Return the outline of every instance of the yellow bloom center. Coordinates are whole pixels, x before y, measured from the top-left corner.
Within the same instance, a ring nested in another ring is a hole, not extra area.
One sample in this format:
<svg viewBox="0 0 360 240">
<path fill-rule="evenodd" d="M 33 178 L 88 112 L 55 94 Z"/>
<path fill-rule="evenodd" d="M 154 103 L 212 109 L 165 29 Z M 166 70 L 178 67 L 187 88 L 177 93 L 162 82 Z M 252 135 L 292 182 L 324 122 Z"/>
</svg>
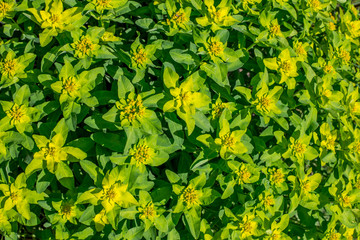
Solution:
<svg viewBox="0 0 360 240">
<path fill-rule="evenodd" d="M 14 191 L 16 192 L 11 192 L 10 197 L 13 202 L 16 203 L 19 197 L 18 194 L 18 192 Z"/>
<path fill-rule="evenodd" d="M 135 99 L 127 99 L 126 101 L 126 105 L 122 105 L 118 106 L 118 108 L 120 111 L 120 115 L 121 119 L 126 119 L 131 123 L 138 118 L 142 118 L 143 117 L 145 113 L 145 109 L 146 109 L 143 105 L 142 100 L 139 98 Z"/>
<path fill-rule="evenodd" d="M 275 203 L 274 197 L 271 195 L 269 195 L 265 197 L 263 201 L 263 202 L 265 206 L 265 207 L 269 207 L 274 205 Z"/>
<path fill-rule="evenodd" d="M 145 206 L 145 207 L 141 209 L 141 216 L 144 218 L 151 219 L 155 217 L 156 213 L 156 211 L 152 202 L 151 202 L 149 203 Z"/>
<path fill-rule="evenodd" d="M 243 167 L 241 168 L 235 172 L 238 177 L 238 184 L 240 185 L 247 182 L 250 178 L 252 174 L 251 173 L 246 167 Z"/>
<path fill-rule="evenodd" d="M 304 48 L 302 43 L 298 43 L 295 47 L 295 51 L 298 56 L 302 57 L 306 57 L 307 55 L 307 53 L 305 49 Z"/>
<path fill-rule="evenodd" d="M 16 60 L 14 59 L 7 59 L 9 60 L 4 60 L 4 62 L 2 64 L 2 73 L 7 76 L 12 77 L 16 74 L 18 64 Z"/>
<path fill-rule="evenodd" d="M 54 157 L 56 153 L 56 148 L 54 147 L 46 147 L 48 148 L 44 148 L 44 152 L 45 152 L 44 154 L 45 158 L 49 156 L 50 157 Z"/>
<path fill-rule="evenodd" d="M 329 22 L 329 28 L 331 31 L 335 31 L 336 30 L 336 26 L 333 22 Z"/>
<path fill-rule="evenodd" d="M 222 113 L 225 108 L 226 107 L 224 103 L 220 102 L 218 103 L 216 103 L 212 105 L 212 113 L 213 119 L 217 117 L 220 117 Z"/>
<path fill-rule="evenodd" d="M 279 233 L 282 233 L 278 230 L 277 230 L 273 231 L 273 232 L 270 237 L 270 240 L 280 240 L 281 238 L 281 234 Z"/>
<path fill-rule="evenodd" d="M 92 42 L 88 36 L 82 36 L 80 40 L 79 40 L 74 43 L 74 49 L 80 53 L 79 55 L 82 56 L 86 55 L 90 56 L 92 52 L 95 48 L 95 44 Z"/>
<path fill-rule="evenodd" d="M 10 4 L 6 2 L 2 1 L 0 1 L 0 16 L 5 16 L 7 13 L 11 8 Z"/>
<path fill-rule="evenodd" d="M 208 11 L 210 14 L 212 20 L 216 23 L 221 23 L 224 17 L 223 14 L 222 15 L 220 8 L 218 11 L 214 6 L 210 6 L 208 9 Z"/>
<path fill-rule="evenodd" d="M 63 87 L 64 91 L 69 95 L 72 96 L 77 93 L 80 88 L 80 86 L 77 82 L 77 79 L 74 77 L 70 77 L 68 78 L 63 80 Z"/>
<path fill-rule="evenodd" d="M 194 205 L 198 203 L 198 196 L 194 188 L 190 187 L 187 187 L 184 191 L 182 195 L 183 198 L 187 205 Z"/>
<path fill-rule="evenodd" d="M 353 149 L 353 153 L 354 152 L 358 154 L 360 154 L 360 141 L 357 140 L 354 144 L 352 151 Z"/>
<path fill-rule="evenodd" d="M 96 5 L 101 8 L 103 9 L 110 8 L 111 8 L 111 0 L 96 0 Z"/>
<path fill-rule="evenodd" d="M 306 180 L 301 182 L 301 187 L 305 193 L 307 193 L 311 191 L 311 185 L 309 180 Z"/>
<path fill-rule="evenodd" d="M 343 62 L 344 63 L 346 64 L 350 61 L 351 57 L 349 52 L 345 50 L 341 49 L 339 53 L 339 57 Z"/>
<path fill-rule="evenodd" d="M 324 142 L 325 147 L 329 150 L 333 150 L 334 152 L 335 148 L 335 144 L 336 136 L 332 135 L 328 135 L 327 137 L 326 135 L 326 140 Z"/>
<path fill-rule="evenodd" d="M 271 23 L 269 31 L 271 36 L 279 36 L 281 33 L 280 25 L 276 23 L 272 24 Z"/>
<path fill-rule="evenodd" d="M 20 106 L 16 104 L 14 104 L 12 108 L 10 110 L 6 111 L 7 115 L 11 120 L 10 121 L 11 124 L 15 124 L 24 122 L 24 121 L 27 116 L 26 112 L 26 107 L 23 105 Z"/>
<path fill-rule="evenodd" d="M 220 137 L 221 141 L 221 145 L 227 148 L 232 148 L 235 144 L 236 141 L 235 141 L 234 137 L 231 136 L 231 133 L 228 133 Z"/>
<path fill-rule="evenodd" d="M 293 154 L 298 157 L 302 157 L 304 154 L 306 150 L 306 145 L 297 140 L 297 141 L 294 142 L 292 146 Z"/>
<path fill-rule="evenodd" d="M 288 74 L 291 70 L 291 66 L 292 68 L 290 60 L 282 60 L 280 64 L 280 71 L 281 71 L 286 74 L 287 72 Z"/>
<path fill-rule="evenodd" d="M 257 106 L 258 110 L 265 112 L 269 112 L 270 111 L 271 103 L 272 105 L 272 100 L 265 95 L 258 98 L 258 102 Z"/>
<path fill-rule="evenodd" d="M 74 212 L 73 205 L 69 203 L 65 203 L 61 205 L 60 209 L 59 214 L 63 216 L 64 218 L 69 219 L 75 214 Z"/>
<path fill-rule="evenodd" d="M 312 9 L 316 11 L 321 9 L 321 2 L 318 0 L 309 0 L 309 5 Z"/>
<path fill-rule="evenodd" d="M 148 57 L 146 53 L 144 48 L 140 48 L 132 54 L 132 58 L 137 65 L 141 65 L 141 66 L 146 64 L 146 62 L 148 59 Z"/>
<path fill-rule="evenodd" d="M 327 73 L 328 74 L 333 72 L 334 70 L 333 66 L 329 64 L 326 64 L 323 69 L 325 73 Z"/>
<path fill-rule="evenodd" d="M 276 185 L 283 183 L 285 180 L 285 176 L 281 169 L 277 169 L 272 171 L 271 170 L 270 178 L 270 182 L 274 184 L 278 184 Z"/>
<path fill-rule="evenodd" d="M 136 147 L 135 146 L 131 152 L 133 157 L 138 165 L 143 164 L 145 164 L 150 158 L 150 148 L 145 144 L 138 144 Z"/>
<path fill-rule="evenodd" d="M 111 188 L 104 188 L 104 194 L 103 198 L 105 198 L 110 201 L 115 201 L 116 196 L 117 194 L 113 186 L 109 187 Z"/>
<path fill-rule="evenodd" d="M 178 10 L 171 18 L 171 20 L 178 24 L 182 24 L 186 22 L 187 22 L 187 18 L 184 11 L 181 9 L 182 10 Z"/>
<path fill-rule="evenodd" d="M 218 56 L 222 54 L 224 50 L 224 46 L 222 42 L 216 41 L 215 41 L 209 44 L 208 50 L 209 54 L 214 56 Z"/>
<path fill-rule="evenodd" d="M 351 207 L 351 202 L 352 202 L 350 197 L 348 195 L 344 194 L 343 196 L 343 193 L 340 199 L 340 201 L 343 207 Z"/>
<path fill-rule="evenodd" d="M 332 232 L 327 234 L 327 239 L 332 240 L 340 240 L 341 236 L 341 234 L 336 232 Z"/>
<path fill-rule="evenodd" d="M 257 226 L 257 224 L 256 222 L 251 220 L 247 215 L 240 224 L 240 226 L 239 226 L 242 237 L 242 239 L 244 239 L 248 237 L 253 235 L 255 230 Z"/>
<path fill-rule="evenodd" d="M 355 185 L 354 183 L 355 188 L 360 189 L 360 177 L 359 174 L 356 178 Z"/>
</svg>

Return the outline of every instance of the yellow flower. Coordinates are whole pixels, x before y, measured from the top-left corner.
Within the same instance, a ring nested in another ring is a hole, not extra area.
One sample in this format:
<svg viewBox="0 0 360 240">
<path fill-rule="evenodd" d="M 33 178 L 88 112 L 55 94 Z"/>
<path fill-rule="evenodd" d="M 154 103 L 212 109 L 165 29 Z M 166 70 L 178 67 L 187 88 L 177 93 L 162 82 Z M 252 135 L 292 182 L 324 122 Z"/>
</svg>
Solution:
<svg viewBox="0 0 360 240">
<path fill-rule="evenodd" d="M 155 218 L 158 216 L 156 210 L 156 209 L 152 201 L 151 201 L 144 206 L 138 207 L 138 211 L 140 212 L 139 218 L 144 220 L 147 219 L 151 220 L 149 221 L 154 221 L 154 217 Z"/>
<path fill-rule="evenodd" d="M 18 104 L 14 103 L 13 107 L 9 110 L 6 111 L 7 116 L 10 118 L 10 124 L 13 125 L 24 123 L 28 123 L 32 121 L 31 120 L 27 112 L 27 108 L 25 105 L 21 105 L 19 106 Z"/>
<path fill-rule="evenodd" d="M 281 52 L 277 58 L 270 58 L 264 59 L 264 63 L 266 67 L 272 70 L 275 70 L 281 73 L 281 78 L 280 83 L 286 82 L 285 81 L 289 78 L 298 76 L 296 63 L 297 59 L 293 57 L 290 56 L 290 52 L 289 49 L 286 49 Z"/>
<path fill-rule="evenodd" d="M 350 32 L 350 37 L 355 38 L 359 37 L 360 35 L 360 21 L 358 20 L 356 21 L 352 21 L 346 22 L 346 24 L 349 34 Z"/>
<path fill-rule="evenodd" d="M 62 204 L 60 209 L 59 213 L 64 219 L 68 220 L 76 216 L 75 207 L 73 204 L 67 203 L 66 202 Z"/>
<path fill-rule="evenodd" d="M 266 191 L 261 195 L 260 196 L 260 202 L 261 206 L 264 206 L 265 210 L 269 210 L 271 208 L 275 205 L 275 202 L 274 195 Z"/>
<path fill-rule="evenodd" d="M 34 155 L 34 159 L 40 159 L 46 161 L 46 164 L 49 171 L 53 173 L 55 172 L 55 169 L 58 163 L 67 159 L 67 154 L 62 147 L 65 141 L 62 136 L 61 134 L 57 134 L 50 140 L 46 139 L 46 137 L 37 135 L 33 135 L 33 137 L 35 141 L 40 149 L 40 151 L 36 152 Z"/>
<path fill-rule="evenodd" d="M 90 37 L 91 36 L 86 35 L 85 36 L 81 36 L 81 38 L 73 43 L 71 45 L 75 52 L 74 53 L 75 56 L 80 58 L 84 58 L 86 56 L 92 57 L 93 56 L 95 51 L 99 48 L 99 45 L 92 41 Z"/>
<path fill-rule="evenodd" d="M 332 229 L 325 235 L 324 240 L 340 240 L 341 238 L 341 234 L 335 231 L 337 230 L 334 229 Z"/>
<path fill-rule="evenodd" d="M 246 147 L 241 141 L 242 136 L 245 134 L 245 130 L 240 130 L 230 131 L 230 127 L 228 121 L 225 119 L 223 119 L 221 129 L 219 133 L 219 137 L 215 139 L 215 143 L 220 147 L 220 156 L 224 159 L 225 159 L 231 154 L 239 155 L 247 152 L 247 148 Z"/>
<path fill-rule="evenodd" d="M 195 120 L 193 117 L 198 109 L 202 108 L 210 104 L 210 99 L 205 93 L 199 92 L 201 86 L 199 82 L 201 78 L 197 72 L 194 73 L 181 82 L 179 87 L 179 75 L 170 68 L 166 67 L 164 71 L 164 83 L 166 87 L 169 91 L 172 99 L 166 102 L 163 107 L 163 112 L 169 112 L 176 111 L 178 116 L 185 121 L 187 126 L 188 134 L 191 134 L 195 127 Z"/>
<path fill-rule="evenodd" d="M 257 228 L 257 222 L 252 220 L 256 217 L 252 214 L 246 214 L 242 219 L 242 220 L 239 225 L 240 234 L 240 239 L 245 239 L 254 235 Z"/>
<path fill-rule="evenodd" d="M 104 10 L 108 10 L 112 9 L 117 8 L 123 5 L 128 1 L 126 0 L 90 0 L 95 7 L 96 11 L 100 12 L 101 14 Z"/>
<path fill-rule="evenodd" d="M 342 63 L 346 65 L 349 64 L 349 63 L 351 59 L 350 53 L 347 51 L 343 49 L 341 49 L 337 52 L 337 56 L 341 61 Z"/>
<path fill-rule="evenodd" d="M 304 45 L 304 43 L 296 41 L 294 45 L 294 50 L 297 56 L 299 61 L 304 61 L 306 60 L 308 55 L 307 56 L 307 51 L 304 49 L 310 44 L 306 43 Z"/>
<path fill-rule="evenodd" d="M 341 193 L 341 194 L 339 198 L 340 203 L 342 207 L 347 207 L 351 208 L 352 206 L 352 202 L 354 202 L 356 198 L 356 195 L 349 195 L 345 192 Z"/>
<path fill-rule="evenodd" d="M 236 171 L 235 172 L 236 176 L 237 174 L 237 183 L 240 185 L 246 183 L 248 183 L 250 178 L 252 177 L 252 173 L 249 170 L 245 164 L 241 164 L 240 168 Z"/>
<path fill-rule="evenodd" d="M 285 174 L 284 174 L 282 169 L 281 168 L 277 169 L 273 168 L 269 170 L 270 176 L 270 180 L 271 184 L 278 185 L 283 184 L 281 183 L 285 182 Z"/>
<path fill-rule="evenodd" d="M 318 173 L 311 175 L 311 168 L 308 173 L 300 179 L 300 184 L 302 191 L 305 195 L 307 195 L 315 190 L 319 185 L 321 181 L 321 174 Z"/>
<path fill-rule="evenodd" d="M 272 20 L 269 26 L 269 30 L 270 38 L 273 38 L 279 36 L 283 36 L 281 31 L 280 26 L 278 23 L 277 19 L 273 20 Z"/>
<path fill-rule="evenodd" d="M 302 158 L 304 157 L 304 153 L 305 153 L 307 147 L 306 144 L 302 143 L 300 140 L 296 140 L 291 143 L 290 147 L 292 150 L 292 154 L 297 157 Z"/>
<path fill-rule="evenodd" d="M 170 26 L 170 24 L 174 24 L 176 26 L 181 28 L 185 28 L 185 26 L 189 21 L 190 20 L 189 17 L 190 13 L 185 12 L 184 9 L 180 8 L 178 11 L 174 12 L 170 19 L 167 19 L 167 22 Z"/>
<path fill-rule="evenodd" d="M 131 156 L 131 160 L 130 164 L 133 164 L 140 168 L 140 170 L 142 173 L 145 169 L 144 165 L 147 165 L 152 163 L 155 155 L 155 150 L 150 147 L 145 139 L 141 139 L 138 144 L 129 150 L 129 155 Z"/>
<path fill-rule="evenodd" d="M 266 240 L 282 240 L 283 238 L 281 234 L 283 233 L 278 229 L 275 229 L 271 231 L 271 235 L 270 236 L 266 236 L 265 239 Z"/>
<path fill-rule="evenodd" d="M 222 102 L 217 102 L 214 104 L 212 104 L 212 118 L 214 119 L 220 117 L 223 111 L 226 107 L 224 103 Z"/>
<path fill-rule="evenodd" d="M 77 78 L 73 76 L 71 76 L 65 79 L 65 77 L 62 82 L 63 94 L 67 94 L 72 97 L 78 97 L 80 96 L 80 92 L 79 91 L 81 86 L 80 85 L 78 82 Z"/>
<path fill-rule="evenodd" d="M 319 0 L 308 0 L 308 4 L 307 4 L 311 9 L 312 10 L 316 12 L 320 11 L 321 10 L 326 7 L 326 4 L 321 3 Z"/>
<path fill-rule="evenodd" d="M 140 46 L 134 51 L 132 51 L 132 55 L 131 57 L 134 62 L 135 62 L 135 66 L 139 67 L 140 68 L 144 67 L 148 64 L 149 60 L 149 58 L 145 50 L 142 46 Z"/>
<path fill-rule="evenodd" d="M 189 187 L 185 188 L 180 198 L 185 202 L 187 206 L 191 207 L 193 206 L 200 205 L 200 201 L 199 197 L 201 196 L 201 192 L 193 187 L 191 186 L 187 186 Z"/>
<path fill-rule="evenodd" d="M 331 132 L 330 127 L 328 123 L 323 123 L 320 128 L 320 132 L 322 136 L 321 146 L 329 150 L 334 151 L 335 151 L 336 142 L 337 134 L 336 136 L 336 131 Z"/>
<path fill-rule="evenodd" d="M 346 230 L 343 234 L 343 236 L 344 236 L 346 240 L 353 240 L 354 238 L 353 234 L 354 234 L 355 229 L 353 228 L 346 228 Z"/>
<path fill-rule="evenodd" d="M 120 99 L 116 104 L 117 109 L 120 111 L 120 120 L 125 123 L 125 122 L 131 124 L 136 120 L 140 120 L 144 117 L 146 108 L 143 105 L 141 96 L 139 95 L 136 96 L 134 92 L 130 93 L 127 99 Z"/>
<path fill-rule="evenodd" d="M 208 42 L 207 50 L 210 56 L 213 57 L 218 57 L 222 56 L 225 48 L 225 45 L 220 41 L 212 37 L 211 37 Z"/>
<path fill-rule="evenodd" d="M 130 206 L 130 205 L 137 204 L 137 202 L 133 196 L 127 191 L 128 186 L 129 185 L 118 182 L 111 184 L 103 184 L 103 188 L 100 192 L 100 193 L 96 195 L 105 209 L 106 213 L 110 211 L 117 205 L 121 207 L 126 208 Z"/>
<path fill-rule="evenodd" d="M 51 0 L 46 2 L 45 10 L 39 10 L 32 8 L 27 9 L 27 11 L 31 12 L 39 23 L 42 29 L 54 30 L 51 32 L 47 32 L 47 34 L 52 33 L 50 34 L 56 36 L 57 32 L 61 32 L 64 30 L 72 30 L 73 28 L 72 24 L 81 18 L 81 13 L 80 8 L 76 7 L 70 8 L 64 11 L 63 2 L 60 0 Z"/>
<path fill-rule="evenodd" d="M 206 16 L 202 17 L 200 17 L 196 19 L 197 23 L 204 27 L 211 25 L 211 30 L 214 32 L 218 30 L 222 27 L 230 26 L 237 22 L 237 20 L 230 15 L 231 6 L 228 2 L 222 1 L 215 7 L 214 5 L 214 1 L 212 0 L 205 0 L 204 2 L 208 10 Z"/>
<path fill-rule="evenodd" d="M 263 84 L 260 90 L 256 93 L 255 97 L 255 101 L 251 103 L 256 106 L 256 110 L 262 114 L 272 116 L 276 114 L 280 114 L 281 110 L 278 108 L 276 104 L 282 92 L 282 88 L 280 86 L 276 86 L 271 90 L 269 91 L 267 84 Z"/>
<path fill-rule="evenodd" d="M 9 77 L 10 78 L 14 76 L 17 73 L 19 64 L 18 63 L 17 59 L 13 59 L 9 58 L 11 59 L 6 59 L 1 62 L 0 65 L 1 73 Z"/>
<path fill-rule="evenodd" d="M 14 5 L 15 0 L 14 2 L 10 1 L 12 2 L 0 0 L 0 20 L 1 20 L 6 17 L 8 16 L 9 12 L 11 12 L 12 11 L 15 4 Z"/>
</svg>

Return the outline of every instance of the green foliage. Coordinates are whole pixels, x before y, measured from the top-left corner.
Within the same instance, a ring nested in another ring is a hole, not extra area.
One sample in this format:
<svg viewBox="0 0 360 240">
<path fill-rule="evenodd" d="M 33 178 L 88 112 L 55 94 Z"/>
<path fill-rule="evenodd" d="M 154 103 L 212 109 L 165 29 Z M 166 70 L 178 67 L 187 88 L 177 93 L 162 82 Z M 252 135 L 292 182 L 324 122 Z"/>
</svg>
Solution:
<svg viewBox="0 0 360 240">
<path fill-rule="evenodd" d="M 360 54 L 360 26 L 359 13 L 349 0 L 175 0 L 136 1 L 128 0 L 0 0 L 0 233 L 1 239 L 228 239 L 318 239 L 347 240 L 360 238 L 360 122 L 359 68 Z"/>
</svg>

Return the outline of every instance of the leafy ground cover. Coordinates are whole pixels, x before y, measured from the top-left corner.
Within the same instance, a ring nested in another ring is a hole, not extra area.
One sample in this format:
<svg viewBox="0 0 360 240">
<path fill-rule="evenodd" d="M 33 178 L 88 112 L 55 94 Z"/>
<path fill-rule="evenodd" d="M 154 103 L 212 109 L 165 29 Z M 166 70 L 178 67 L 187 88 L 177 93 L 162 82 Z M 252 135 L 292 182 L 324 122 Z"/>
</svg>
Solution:
<svg viewBox="0 0 360 240">
<path fill-rule="evenodd" d="M 312 239 L 351 240 L 359 237 L 360 165 L 360 139 L 359 50 L 360 23 L 358 10 L 347 0 L 176 0 L 135 1 L 121 0 L 42 0 L 26 1 L 0 0 L 0 225 L 1 239 L 230 239 Z"/>
</svg>

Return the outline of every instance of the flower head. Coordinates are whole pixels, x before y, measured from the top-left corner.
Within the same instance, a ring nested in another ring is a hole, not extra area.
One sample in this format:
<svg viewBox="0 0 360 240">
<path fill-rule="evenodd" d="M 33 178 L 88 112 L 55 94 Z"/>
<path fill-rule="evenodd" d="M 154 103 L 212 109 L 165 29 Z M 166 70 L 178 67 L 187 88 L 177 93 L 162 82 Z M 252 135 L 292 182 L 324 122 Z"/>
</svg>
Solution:
<svg viewBox="0 0 360 240">
<path fill-rule="evenodd" d="M 245 164 L 241 164 L 240 167 L 235 173 L 237 176 L 237 183 L 240 185 L 245 183 L 249 183 L 250 178 L 252 177 L 252 173 L 250 172 L 248 168 Z"/>
<path fill-rule="evenodd" d="M 11 59 L 6 59 L 2 62 L 0 64 L 1 73 L 8 76 L 9 78 L 14 76 L 16 73 L 18 69 L 18 64 L 17 59 L 13 59 L 9 58 Z"/>
<path fill-rule="evenodd" d="M 273 168 L 269 170 L 270 176 L 270 183 L 274 185 L 279 185 L 283 183 L 284 181 L 285 183 L 285 174 L 284 174 L 282 169 L 281 168 L 275 169 L 277 168 Z"/>
<path fill-rule="evenodd" d="M 150 219 L 148 220 L 153 221 L 157 216 L 156 208 L 155 207 L 152 201 L 149 201 L 145 206 L 139 207 L 138 206 L 138 210 L 140 213 L 140 219 Z"/>
<path fill-rule="evenodd" d="M 258 225 L 256 221 L 254 221 L 255 216 L 251 214 L 246 214 L 242 219 L 242 220 L 239 225 L 239 229 L 241 234 L 241 239 L 245 239 L 245 238 L 253 236 L 255 233 L 256 228 L 257 230 L 257 225 Z"/>
<path fill-rule="evenodd" d="M 193 187 L 191 186 L 187 186 L 189 187 L 185 188 L 181 196 L 181 197 L 188 207 L 189 206 L 193 206 L 201 204 L 200 203 L 199 196 L 198 192 L 200 192 Z"/>
<path fill-rule="evenodd" d="M 99 47 L 99 45 L 94 42 L 93 41 L 88 35 L 84 35 L 86 36 L 81 36 L 81 38 L 73 43 L 71 45 L 75 52 L 75 56 L 80 57 L 78 58 L 83 58 L 86 56 L 92 57 L 94 55 L 95 49 L 96 51 Z"/>
<path fill-rule="evenodd" d="M 132 51 L 131 55 L 132 61 L 133 59 L 134 65 L 138 68 L 142 68 L 146 66 L 149 62 L 149 57 L 145 49 L 145 48 L 140 45 L 137 49 Z"/>
<path fill-rule="evenodd" d="M 220 147 L 220 155 L 221 157 L 226 159 L 229 155 L 234 154 L 236 155 L 241 154 L 247 152 L 247 148 L 245 146 L 241 141 L 242 136 L 244 135 L 245 131 L 241 130 L 230 131 L 230 127 L 228 122 L 225 118 L 222 123 L 222 127 L 219 133 L 219 137 L 215 139 L 215 143 Z"/>
<path fill-rule="evenodd" d="M 13 2 L 6 1 L 0 0 L 0 20 L 1 20 L 6 17 L 8 16 L 9 12 L 11 12 L 13 10 L 14 4 Z"/>
<path fill-rule="evenodd" d="M 24 105 L 20 105 L 20 106 L 17 104 L 15 102 L 11 109 L 7 110 L 6 113 L 7 115 L 10 119 L 10 124 L 12 125 L 24 123 L 27 123 L 31 121 L 30 116 L 29 118 L 27 111 L 27 107 Z"/>
<path fill-rule="evenodd" d="M 136 96 L 135 93 L 130 93 L 127 99 L 120 99 L 120 101 L 116 102 L 116 106 L 117 108 L 120 112 L 120 119 L 122 122 L 125 121 L 130 124 L 132 124 L 136 120 L 140 120 L 144 117 L 146 108 L 143 105 L 141 96 L 139 95 Z"/>
<path fill-rule="evenodd" d="M 220 57 L 222 56 L 226 46 L 220 41 L 214 38 L 210 38 L 208 42 L 207 50 L 210 56 L 213 57 Z"/>
<path fill-rule="evenodd" d="M 80 85 L 78 82 L 77 78 L 73 76 L 69 76 L 71 77 L 65 78 L 63 79 L 62 84 L 63 89 L 63 93 L 68 95 L 71 97 L 81 96 L 79 91 L 81 86 Z"/>
</svg>

